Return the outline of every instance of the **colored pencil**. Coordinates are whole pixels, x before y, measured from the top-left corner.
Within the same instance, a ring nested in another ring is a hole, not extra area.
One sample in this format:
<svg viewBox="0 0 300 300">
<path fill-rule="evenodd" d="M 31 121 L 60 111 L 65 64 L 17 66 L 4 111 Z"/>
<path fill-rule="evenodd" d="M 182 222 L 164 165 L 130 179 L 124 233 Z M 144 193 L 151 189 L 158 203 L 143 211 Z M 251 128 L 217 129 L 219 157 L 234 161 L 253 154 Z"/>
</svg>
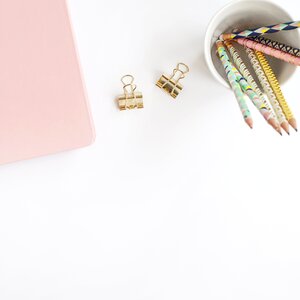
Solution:
<svg viewBox="0 0 300 300">
<path fill-rule="evenodd" d="M 250 111 L 247 105 L 245 98 L 245 96 L 241 88 L 239 83 L 237 81 L 236 76 L 234 72 L 234 67 L 228 59 L 228 54 L 227 56 L 226 50 L 223 43 L 221 41 L 217 41 L 216 45 L 217 45 L 218 54 L 226 73 L 228 80 L 237 100 L 244 119 L 247 125 L 251 128 L 253 128 L 253 122 Z"/>
<path fill-rule="evenodd" d="M 260 36 L 271 33 L 275 33 L 281 31 L 285 31 L 292 30 L 296 29 L 300 27 L 300 21 L 292 21 L 290 22 L 277 24 L 275 25 L 265 26 L 258 28 L 254 29 L 250 29 L 243 31 L 235 33 L 228 33 L 223 34 L 220 36 L 220 40 L 226 40 L 244 38 L 259 36 Z"/>
<path fill-rule="evenodd" d="M 256 51 L 258 51 L 276 58 L 295 65 L 300 67 L 300 57 L 295 56 L 273 48 L 248 39 L 241 38 L 236 40 L 239 44 Z"/>
<path fill-rule="evenodd" d="M 283 43 L 266 38 L 262 36 L 258 36 L 256 37 L 251 37 L 250 39 L 255 41 L 259 43 L 273 48 L 284 52 L 295 56 L 300 57 L 300 49 L 295 47 L 290 46 Z"/>
<path fill-rule="evenodd" d="M 277 119 L 269 105 L 258 86 L 243 61 L 234 47 L 230 41 L 226 41 L 225 44 L 228 49 L 235 64 L 238 68 L 243 78 L 238 76 L 240 74 L 236 74 L 239 82 L 244 92 L 246 92 L 249 97 L 252 101 L 255 106 L 268 123 L 278 132 L 281 134 L 280 125 L 277 120 Z"/>
<path fill-rule="evenodd" d="M 256 51 L 256 55 L 259 62 L 263 69 L 270 84 L 283 111 L 290 125 L 297 131 L 297 123 L 295 118 L 283 94 L 279 83 L 275 75 L 266 58 L 262 52 Z"/>
<path fill-rule="evenodd" d="M 259 80 L 261 85 L 269 100 L 271 104 L 279 122 L 282 128 L 289 134 L 289 125 L 280 105 L 272 88 L 257 58 L 255 53 L 252 49 L 246 48 L 245 47 L 246 52 L 255 72 Z"/>
</svg>

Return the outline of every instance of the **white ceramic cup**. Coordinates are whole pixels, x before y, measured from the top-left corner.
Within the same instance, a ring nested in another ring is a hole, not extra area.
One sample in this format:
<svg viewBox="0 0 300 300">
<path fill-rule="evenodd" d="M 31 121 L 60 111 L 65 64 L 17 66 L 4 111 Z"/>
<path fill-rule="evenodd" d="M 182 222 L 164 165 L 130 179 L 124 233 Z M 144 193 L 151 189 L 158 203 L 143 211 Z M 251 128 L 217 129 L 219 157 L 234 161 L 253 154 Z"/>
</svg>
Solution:
<svg viewBox="0 0 300 300">
<path fill-rule="evenodd" d="M 239 0 L 231 2 L 227 5 L 216 14 L 211 21 L 207 29 L 204 48 L 205 59 L 209 69 L 214 77 L 222 84 L 228 87 L 226 76 L 224 69 L 216 53 L 215 43 L 218 37 L 223 33 L 230 33 L 236 30 L 241 31 L 247 29 L 251 29 L 266 25 L 272 25 L 293 20 L 289 14 L 282 8 L 272 2 L 264 0 Z M 268 57 L 271 65 L 281 84 L 285 83 L 293 74 L 296 68 L 295 66 L 281 61 L 277 59 Z M 290 30 L 268 35 L 265 35 L 270 38 L 295 47 L 299 47 L 299 35 L 298 30 Z M 245 56 L 244 51 L 241 51 L 241 57 L 244 58 L 244 62 L 249 65 L 248 59 Z"/>
</svg>

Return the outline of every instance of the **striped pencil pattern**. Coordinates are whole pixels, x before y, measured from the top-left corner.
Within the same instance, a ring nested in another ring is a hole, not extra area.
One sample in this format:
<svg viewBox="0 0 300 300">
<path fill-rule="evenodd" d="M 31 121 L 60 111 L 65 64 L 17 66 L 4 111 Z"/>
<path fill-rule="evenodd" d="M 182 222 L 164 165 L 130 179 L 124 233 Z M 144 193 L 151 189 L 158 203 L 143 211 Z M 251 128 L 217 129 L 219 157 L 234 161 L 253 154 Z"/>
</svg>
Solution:
<svg viewBox="0 0 300 300">
<path fill-rule="evenodd" d="M 296 29 L 300 27 L 300 21 L 292 21 L 290 22 L 277 24 L 275 25 L 265 26 L 254 29 L 250 29 L 236 33 L 233 33 L 223 34 L 220 36 L 220 40 L 226 40 L 244 38 L 260 36 L 267 34 L 274 33 L 276 33 L 280 31 L 285 31 L 292 30 Z"/>
<path fill-rule="evenodd" d="M 289 63 L 293 64 L 297 66 L 300 66 L 300 57 L 297 57 L 288 53 L 282 52 L 284 51 L 278 50 L 273 48 L 259 43 L 248 39 L 241 38 L 241 39 L 236 40 L 238 43 L 244 46 L 253 50 L 261 52 L 265 54 L 276 58 L 286 62 Z"/>
<path fill-rule="evenodd" d="M 259 43 L 273 48 L 295 56 L 298 57 L 300 57 L 300 49 L 295 47 L 290 46 L 283 43 L 266 38 L 262 36 L 258 36 L 256 37 L 251 37 L 250 39 L 255 41 Z"/>
</svg>

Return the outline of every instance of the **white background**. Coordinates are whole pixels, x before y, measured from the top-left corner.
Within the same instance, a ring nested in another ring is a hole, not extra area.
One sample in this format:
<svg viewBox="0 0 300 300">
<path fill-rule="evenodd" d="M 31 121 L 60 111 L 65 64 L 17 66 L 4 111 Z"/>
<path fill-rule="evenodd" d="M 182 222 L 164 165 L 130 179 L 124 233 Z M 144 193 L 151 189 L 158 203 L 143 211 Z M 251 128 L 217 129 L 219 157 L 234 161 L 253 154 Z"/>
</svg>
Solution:
<svg viewBox="0 0 300 300">
<path fill-rule="evenodd" d="M 291 137 L 277 135 L 252 108 L 256 128 L 252 131 L 244 124 L 232 93 L 216 82 L 206 68 L 203 57 L 203 46 L 205 30 L 210 19 L 227 1 L 221 0 L 202 1 L 198 0 L 154 0 L 150 1 L 132 0 L 70 0 L 70 8 L 97 132 L 97 142 L 89 148 L 0 167 L 0 300 L 64 300 L 68 299 L 111 300 L 179 300 L 183 299 L 262 300 L 300 300 L 300 220 L 299 171 L 300 136 L 293 133 Z M 145 109 L 140 111 L 118 112 L 114 99 L 121 91 L 120 77 L 127 73 L 135 74 L 137 86 L 144 93 Z M 175 102 L 154 85 L 161 73 L 170 73 L 179 60 L 191 66 L 191 72 L 184 82 L 185 90 Z M 300 102 L 298 90 L 300 77 L 299 71 L 283 88 L 296 115 L 300 118 Z M 277 1 L 295 16 L 297 1 Z"/>
</svg>

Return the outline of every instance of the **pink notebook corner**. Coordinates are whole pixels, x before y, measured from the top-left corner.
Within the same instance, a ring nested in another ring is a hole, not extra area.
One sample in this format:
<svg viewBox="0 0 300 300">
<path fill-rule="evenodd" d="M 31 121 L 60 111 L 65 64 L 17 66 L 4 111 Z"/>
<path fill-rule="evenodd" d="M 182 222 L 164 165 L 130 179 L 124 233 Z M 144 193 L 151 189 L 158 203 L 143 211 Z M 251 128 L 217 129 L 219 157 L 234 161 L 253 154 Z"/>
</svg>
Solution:
<svg viewBox="0 0 300 300">
<path fill-rule="evenodd" d="M 95 137 L 92 119 L 72 33 L 67 7 L 65 0 L 0 0 L 0 150 L 0 164 L 46 155 L 87 146 L 93 143 Z"/>
</svg>

